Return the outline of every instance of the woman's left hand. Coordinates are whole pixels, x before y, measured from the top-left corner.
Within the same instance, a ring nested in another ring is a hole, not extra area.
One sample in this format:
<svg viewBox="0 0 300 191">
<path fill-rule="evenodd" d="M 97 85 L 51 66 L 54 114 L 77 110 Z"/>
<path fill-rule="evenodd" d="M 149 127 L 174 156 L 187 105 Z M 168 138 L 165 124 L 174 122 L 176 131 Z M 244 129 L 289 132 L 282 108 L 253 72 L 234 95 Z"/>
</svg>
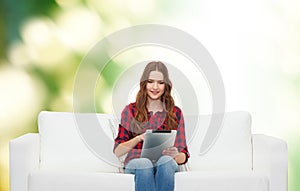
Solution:
<svg viewBox="0 0 300 191">
<path fill-rule="evenodd" d="M 162 154 L 165 155 L 167 155 L 173 158 L 175 158 L 179 153 L 177 147 L 171 147 L 169 148 L 168 148 L 164 150 L 163 150 Z"/>
</svg>

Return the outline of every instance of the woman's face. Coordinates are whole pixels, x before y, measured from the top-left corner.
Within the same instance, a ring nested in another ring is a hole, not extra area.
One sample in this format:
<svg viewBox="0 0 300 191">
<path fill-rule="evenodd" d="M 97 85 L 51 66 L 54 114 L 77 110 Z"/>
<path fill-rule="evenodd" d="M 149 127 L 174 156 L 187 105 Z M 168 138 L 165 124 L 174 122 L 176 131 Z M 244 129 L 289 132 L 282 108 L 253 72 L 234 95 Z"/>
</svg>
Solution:
<svg viewBox="0 0 300 191">
<path fill-rule="evenodd" d="M 151 73 L 150 71 L 149 77 L 147 81 L 146 89 L 149 101 L 159 100 L 160 98 L 163 94 L 165 89 L 165 85 L 163 75 L 161 72 L 157 71 L 152 71 Z"/>
</svg>

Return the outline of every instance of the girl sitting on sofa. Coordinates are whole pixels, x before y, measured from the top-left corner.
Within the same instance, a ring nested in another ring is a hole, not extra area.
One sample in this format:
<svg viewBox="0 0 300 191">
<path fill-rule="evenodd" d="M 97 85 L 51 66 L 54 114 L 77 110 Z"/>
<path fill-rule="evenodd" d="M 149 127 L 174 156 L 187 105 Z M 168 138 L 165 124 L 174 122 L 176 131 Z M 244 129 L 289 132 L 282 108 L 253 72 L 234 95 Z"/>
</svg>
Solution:
<svg viewBox="0 0 300 191">
<path fill-rule="evenodd" d="M 171 94 L 172 85 L 169 76 L 167 68 L 163 63 L 158 61 L 148 63 L 145 68 L 140 80 L 140 89 L 136 97 L 136 102 L 128 105 L 123 109 L 121 117 L 121 122 L 119 126 L 118 135 L 115 140 L 114 152 L 117 157 L 127 154 L 127 156 L 124 162 L 125 168 L 125 173 L 135 174 L 135 190 L 164 191 L 170 191 L 174 190 L 174 175 L 178 170 L 178 164 L 185 164 L 189 157 L 185 136 L 184 119 L 181 109 L 174 105 L 174 101 Z M 162 152 L 162 156 L 154 163 L 147 158 L 140 158 L 142 148 L 146 129 L 161 130 L 177 130 L 177 133 L 174 146 L 167 149 Z"/>
</svg>

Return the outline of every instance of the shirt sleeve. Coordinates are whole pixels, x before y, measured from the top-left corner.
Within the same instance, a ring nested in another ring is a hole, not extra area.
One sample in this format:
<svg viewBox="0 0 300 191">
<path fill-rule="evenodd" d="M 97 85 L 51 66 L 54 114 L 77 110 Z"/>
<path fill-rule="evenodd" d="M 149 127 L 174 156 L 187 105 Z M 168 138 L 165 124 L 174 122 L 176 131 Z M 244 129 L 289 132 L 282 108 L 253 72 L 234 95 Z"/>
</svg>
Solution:
<svg viewBox="0 0 300 191">
<path fill-rule="evenodd" d="M 176 112 L 175 113 L 178 120 L 178 123 L 177 134 L 174 146 L 178 148 L 178 151 L 184 153 L 186 155 L 186 159 L 184 163 L 181 164 L 185 164 L 190 156 L 189 151 L 188 153 L 188 148 L 186 143 L 185 128 L 184 118 L 182 113 L 180 109 L 178 108 L 176 108 Z"/>
<path fill-rule="evenodd" d="M 118 145 L 131 139 L 133 136 L 130 130 L 130 124 L 133 118 L 133 115 L 130 108 L 130 104 L 123 109 L 121 116 L 121 123 L 119 124 L 118 133 L 117 137 L 115 139 L 114 150 Z"/>
</svg>

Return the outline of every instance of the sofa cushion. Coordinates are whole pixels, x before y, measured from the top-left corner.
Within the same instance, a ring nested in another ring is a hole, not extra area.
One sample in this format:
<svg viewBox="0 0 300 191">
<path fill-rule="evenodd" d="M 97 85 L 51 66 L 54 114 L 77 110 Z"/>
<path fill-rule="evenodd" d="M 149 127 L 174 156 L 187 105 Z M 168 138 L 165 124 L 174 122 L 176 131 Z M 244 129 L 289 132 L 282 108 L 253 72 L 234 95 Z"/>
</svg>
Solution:
<svg viewBox="0 0 300 191">
<path fill-rule="evenodd" d="M 44 111 L 40 113 L 38 121 L 38 126 L 41 143 L 40 162 L 40 169 L 51 169 L 53 170 L 58 169 L 62 170 L 104 172 L 119 172 L 118 166 L 121 165 L 113 153 L 114 138 L 112 133 L 110 120 L 113 120 L 113 116 L 106 114 L 97 114 L 85 113 L 77 114 L 65 112 L 48 112 Z M 78 126 L 80 125 L 87 130 L 86 132 L 90 131 L 93 136 L 93 140 L 84 140 L 83 137 L 84 132 L 80 132 Z M 90 123 L 95 117 L 98 119 L 98 123 Z M 89 141 L 93 141 L 95 148 L 92 148 Z M 94 149 L 99 149 L 96 153 Z"/>
<path fill-rule="evenodd" d="M 68 190 L 77 191 L 87 190 L 91 191 L 108 190 L 114 190 L 118 191 L 123 190 L 134 190 L 134 175 L 130 174 L 110 173 L 77 172 L 51 171 L 40 170 L 29 174 L 28 191 L 53 191 L 51 190 L 60 191 L 64 191 Z M 266 174 L 256 173 L 252 171 L 236 172 L 230 172 L 232 171 L 224 172 L 211 171 L 205 172 L 180 172 L 175 174 L 175 191 L 183 191 L 187 190 L 192 191 L 204 190 L 215 191 L 259 191 L 269 191 L 269 182 Z"/>
<path fill-rule="evenodd" d="M 269 180 L 267 175 L 260 173 L 256 173 L 252 171 L 240 171 L 242 172 L 234 171 L 236 172 L 230 171 L 205 171 L 201 172 L 181 172 L 175 174 L 175 190 L 183 190 L 196 191 L 201 190 L 208 191 L 221 191 L 219 190 L 226 191 L 269 191 Z"/>
<path fill-rule="evenodd" d="M 251 117 L 248 112 L 240 111 L 235 112 L 229 112 L 225 113 L 223 123 L 219 131 L 219 133 L 215 133 L 216 138 L 214 143 L 211 146 L 206 152 L 201 152 L 200 148 L 206 135 L 210 128 L 216 128 L 215 126 L 210 127 L 210 121 L 213 117 L 210 115 L 202 115 L 200 116 L 197 128 L 189 142 L 189 150 L 191 156 L 189 160 L 189 166 L 191 170 L 201 171 L 206 170 L 227 170 L 231 171 L 240 170 L 252 170 L 252 154 L 251 131 Z"/>
<path fill-rule="evenodd" d="M 115 191 L 126 190 L 130 191 L 130 190 L 134 191 L 134 175 L 130 174 L 110 173 L 76 172 L 52 171 L 40 171 L 42 170 L 31 173 L 29 176 L 28 187 L 28 191 L 81 191 L 85 190 L 90 191 L 99 191 L 104 190 Z"/>
</svg>

